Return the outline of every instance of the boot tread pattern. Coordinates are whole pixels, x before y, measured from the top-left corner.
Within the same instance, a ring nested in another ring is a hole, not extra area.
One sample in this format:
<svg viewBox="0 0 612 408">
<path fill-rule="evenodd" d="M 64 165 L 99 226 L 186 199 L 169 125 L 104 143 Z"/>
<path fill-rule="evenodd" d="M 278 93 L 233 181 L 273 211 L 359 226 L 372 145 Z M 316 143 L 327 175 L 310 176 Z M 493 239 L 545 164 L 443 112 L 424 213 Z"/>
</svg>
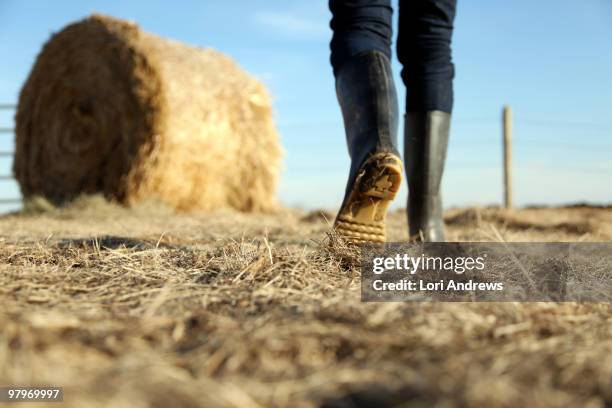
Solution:
<svg viewBox="0 0 612 408">
<path fill-rule="evenodd" d="M 402 162 L 394 153 L 379 153 L 370 157 L 364 164 L 356 179 L 348 200 L 339 213 L 334 225 L 335 230 L 346 239 L 353 243 L 372 242 L 381 243 L 386 241 L 385 219 L 389 204 L 395 197 L 401 184 L 402 176 Z"/>
</svg>

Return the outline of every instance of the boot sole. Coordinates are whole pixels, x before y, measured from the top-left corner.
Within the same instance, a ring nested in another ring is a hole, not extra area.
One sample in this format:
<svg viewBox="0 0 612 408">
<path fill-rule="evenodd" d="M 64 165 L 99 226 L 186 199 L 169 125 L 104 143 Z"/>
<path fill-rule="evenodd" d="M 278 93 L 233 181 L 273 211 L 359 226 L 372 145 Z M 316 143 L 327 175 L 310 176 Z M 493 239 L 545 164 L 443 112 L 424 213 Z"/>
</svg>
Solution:
<svg viewBox="0 0 612 408">
<path fill-rule="evenodd" d="M 362 167 L 356 179 L 348 200 L 339 213 L 334 224 L 334 228 L 338 234 L 351 243 L 386 243 L 386 227 L 385 223 L 388 207 L 397 194 L 402 182 L 402 163 L 399 157 L 390 153 L 378 153 L 367 160 Z"/>
</svg>

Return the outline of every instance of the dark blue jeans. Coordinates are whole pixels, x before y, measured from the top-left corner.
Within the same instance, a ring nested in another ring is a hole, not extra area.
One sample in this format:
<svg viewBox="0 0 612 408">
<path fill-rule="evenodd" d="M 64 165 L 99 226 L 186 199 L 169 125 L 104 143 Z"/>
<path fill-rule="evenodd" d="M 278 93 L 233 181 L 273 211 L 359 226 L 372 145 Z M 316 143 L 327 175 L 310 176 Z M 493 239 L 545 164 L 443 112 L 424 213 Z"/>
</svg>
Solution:
<svg viewBox="0 0 612 408">
<path fill-rule="evenodd" d="M 406 112 L 414 112 L 438 110 L 451 113 L 453 104 L 453 89 L 454 67 L 451 57 L 451 43 L 456 6 L 456 0 L 399 0 L 399 30 L 397 44 L 397 55 L 403 67 L 401 75 L 406 88 Z M 329 7 L 332 13 L 331 27 L 333 31 L 333 37 L 331 41 L 331 63 L 336 76 L 344 62 L 356 55 L 369 50 L 378 50 L 391 58 L 392 28 L 392 13 L 391 0 L 329 0 Z"/>
</svg>

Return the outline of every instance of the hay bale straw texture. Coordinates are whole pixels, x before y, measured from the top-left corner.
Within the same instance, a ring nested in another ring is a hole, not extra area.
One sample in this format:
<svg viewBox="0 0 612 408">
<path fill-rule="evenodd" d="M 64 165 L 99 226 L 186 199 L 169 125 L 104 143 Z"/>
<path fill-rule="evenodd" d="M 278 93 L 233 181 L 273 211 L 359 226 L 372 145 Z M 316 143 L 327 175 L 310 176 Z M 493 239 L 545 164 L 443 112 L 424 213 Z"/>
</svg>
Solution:
<svg viewBox="0 0 612 408">
<path fill-rule="evenodd" d="M 282 154 L 278 134 L 273 123 L 270 98 L 263 85 L 244 71 L 230 58 L 217 51 L 189 46 L 142 31 L 133 23 L 101 15 L 93 15 L 54 34 L 42 50 L 21 92 L 16 119 L 16 147 L 14 171 L 24 196 L 42 195 L 57 205 L 83 194 L 102 193 L 108 198 L 128 205 L 154 196 L 177 210 L 232 208 L 244 211 L 270 211 L 277 207 L 275 196 Z"/>
</svg>

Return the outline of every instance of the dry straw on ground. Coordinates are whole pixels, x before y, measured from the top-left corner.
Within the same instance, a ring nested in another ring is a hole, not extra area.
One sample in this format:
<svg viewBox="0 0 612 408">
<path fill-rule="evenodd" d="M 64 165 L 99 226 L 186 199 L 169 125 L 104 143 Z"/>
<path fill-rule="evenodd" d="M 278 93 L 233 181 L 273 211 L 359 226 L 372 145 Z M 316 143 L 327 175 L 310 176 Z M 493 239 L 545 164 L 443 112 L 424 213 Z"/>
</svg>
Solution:
<svg viewBox="0 0 612 408">
<path fill-rule="evenodd" d="M 402 406 L 435 407 L 609 407 L 612 403 L 612 305 L 608 303 L 361 303 L 358 256 L 339 242 L 329 247 L 324 240 L 330 225 L 318 213 L 306 214 L 292 211 L 258 216 L 230 212 L 176 215 L 151 203 L 125 210 L 99 200 L 83 200 L 61 210 L 0 217 L 0 385 L 52 384 L 65 387 L 65 407 L 371 407 Z M 493 209 L 457 210 L 447 213 L 448 236 L 450 240 L 565 241 L 612 241 L 612 209 L 564 208 L 520 210 L 512 213 Z M 393 212 L 390 216 L 389 235 L 394 241 L 407 239 L 404 212 Z"/>
<path fill-rule="evenodd" d="M 270 99 L 264 86 L 237 66 L 230 58 L 214 50 L 191 47 L 141 31 L 136 24 L 104 16 L 96 15 L 66 27 L 51 37 L 40 54 L 20 95 L 17 117 L 16 136 L 15 174 L 24 196 L 41 195 L 58 204 L 72 199 L 81 193 L 102 193 L 107 197 L 129 205 L 152 196 L 179 210 L 206 209 L 229 207 L 244 211 L 267 211 L 276 208 L 275 192 L 279 174 L 281 152 L 278 135 L 273 123 Z"/>
</svg>

